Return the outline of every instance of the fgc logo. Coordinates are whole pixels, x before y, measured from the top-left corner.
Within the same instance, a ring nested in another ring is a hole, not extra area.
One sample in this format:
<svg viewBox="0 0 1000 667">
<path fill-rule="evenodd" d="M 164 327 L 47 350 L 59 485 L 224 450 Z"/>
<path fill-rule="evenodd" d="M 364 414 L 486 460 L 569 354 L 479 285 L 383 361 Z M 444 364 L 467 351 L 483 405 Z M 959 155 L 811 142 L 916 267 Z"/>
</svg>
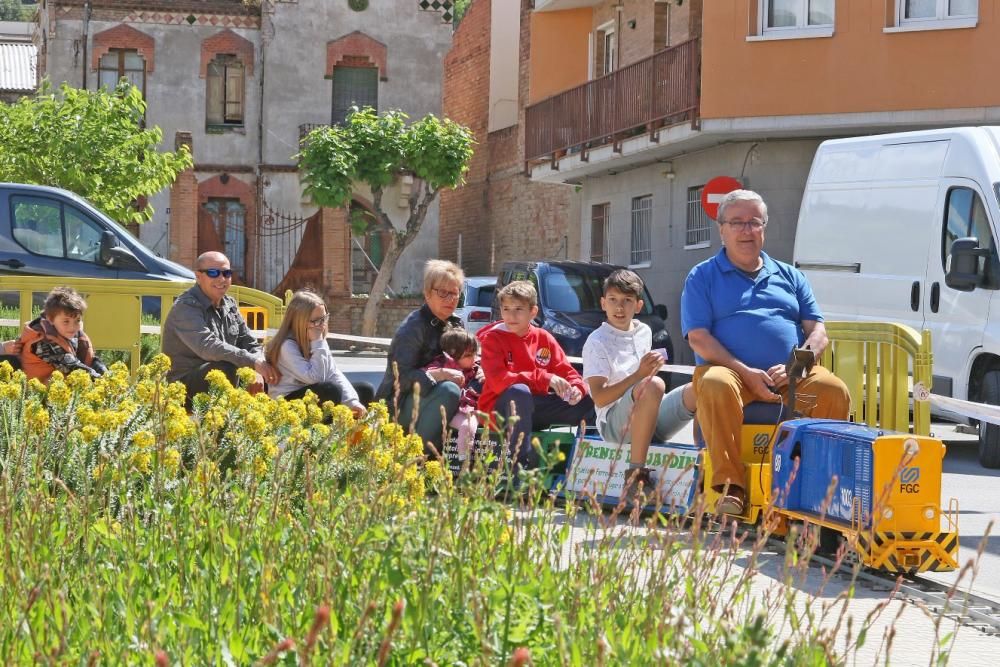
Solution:
<svg viewBox="0 0 1000 667">
<path fill-rule="evenodd" d="M 919 493 L 920 488 L 919 481 L 921 472 L 919 467 L 907 467 L 902 469 L 899 476 L 900 482 L 899 492 L 903 493 L 911 493 L 909 494 Z"/>
</svg>

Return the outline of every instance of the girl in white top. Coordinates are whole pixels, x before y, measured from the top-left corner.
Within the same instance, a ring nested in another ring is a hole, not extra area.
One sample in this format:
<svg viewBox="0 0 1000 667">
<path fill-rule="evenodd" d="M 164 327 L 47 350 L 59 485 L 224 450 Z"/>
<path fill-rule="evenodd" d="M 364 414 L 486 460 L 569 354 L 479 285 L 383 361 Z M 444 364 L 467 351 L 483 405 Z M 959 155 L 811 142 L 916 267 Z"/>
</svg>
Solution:
<svg viewBox="0 0 1000 667">
<path fill-rule="evenodd" d="M 280 382 L 269 387 L 268 393 L 273 398 L 283 396 L 289 399 L 303 398 L 307 390 L 317 395 L 321 404 L 326 401 L 347 405 L 358 416 L 365 414 L 366 409 L 357 391 L 337 367 L 327 343 L 329 317 L 323 298 L 310 290 L 301 290 L 294 294 L 286 309 L 284 318 L 276 334 L 267 344 L 265 355 L 268 362 L 280 372 Z M 374 390 L 370 385 L 359 386 L 371 400 Z"/>
</svg>

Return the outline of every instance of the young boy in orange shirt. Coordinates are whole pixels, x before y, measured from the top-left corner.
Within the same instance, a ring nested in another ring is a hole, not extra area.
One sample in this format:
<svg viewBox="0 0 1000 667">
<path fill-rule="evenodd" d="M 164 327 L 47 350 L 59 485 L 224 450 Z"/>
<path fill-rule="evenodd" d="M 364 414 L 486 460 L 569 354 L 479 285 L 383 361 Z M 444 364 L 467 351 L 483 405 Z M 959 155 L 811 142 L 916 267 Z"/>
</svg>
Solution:
<svg viewBox="0 0 1000 667">
<path fill-rule="evenodd" d="M 536 290 L 529 281 L 515 281 L 501 289 L 498 295 L 502 320 L 481 330 L 478 334 L 481 344 L 481 363 L 485 376 L 485 383 L 479 401 L 479 411 L 503 417 L 507 441 L 516 454 L 518 467 L 533 469 L 539 467 L 539 456 L 531 445 L 531 431 L 557 424 L 578 424 L 583 420 L 594 422 L 594 406 L 586 385 L 577 371 L 570 365 L 562 348 L 549 332 L 531 324 L 538 311 Z M 509 417 L 516 414 L 516 423 L 510 423 Z"/>
<path fill-rule="evenodd" d="M 105 364 L 96 356 L 93 346 L 82 328 L 82 316 L 87 306 L 82 296 L 70 287 L 57 287 L 48 294 L 44 303 L 42 315 L 25 325 L 20 338 L 22 345 L 20 361 L 27 378 L 36 378 L 46 383 L 56 369 L 66 375 L 75 370 L 84 370 L 94 377 L 102 376 L 107 370 Z"/>
</svg>

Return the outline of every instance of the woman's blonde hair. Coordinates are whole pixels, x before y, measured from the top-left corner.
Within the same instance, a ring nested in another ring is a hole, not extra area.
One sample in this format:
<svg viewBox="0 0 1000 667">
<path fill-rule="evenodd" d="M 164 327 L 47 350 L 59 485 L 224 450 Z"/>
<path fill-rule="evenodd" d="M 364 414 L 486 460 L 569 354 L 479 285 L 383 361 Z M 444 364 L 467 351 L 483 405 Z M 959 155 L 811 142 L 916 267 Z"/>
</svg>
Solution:
<svg viewBox="0 0 1000 667">
<path fill-rule="evenodd" d="M 427 261 L 424 269 L 423 278 L 423 287 L 425 295 L 443 282 L 448 282 L 452 283 L 461 289 L 465 278 L 463 270 L 457 265 L 449 261 L 436 259 Z"/>
<path fill-rule="evenodd" d="M 309 290 L 301 290 L 294 293 L 286 308 L 285 315 L 275 336 L 267 343 L 265 357 L 269 364 L 276 367 L 282 345 L 286 339 L 293 338 L 298 345 L 304 358 L 309 359 L 311 354 L 311 344 L 308 333 L 312 311 L 319 306 L 325 306 L 324 300 L 317 294 Z"/>
</svg>

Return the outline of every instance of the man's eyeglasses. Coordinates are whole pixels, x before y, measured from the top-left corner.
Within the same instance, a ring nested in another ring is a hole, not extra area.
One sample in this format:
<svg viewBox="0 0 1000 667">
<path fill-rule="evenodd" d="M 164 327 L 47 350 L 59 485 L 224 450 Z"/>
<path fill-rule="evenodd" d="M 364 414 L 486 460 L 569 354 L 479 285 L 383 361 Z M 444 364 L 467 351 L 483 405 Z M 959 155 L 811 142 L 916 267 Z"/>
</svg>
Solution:
<svg viewBox="0 0 1000 667">
<path fill-rule="evenodd" d="M 198 272 L 203 273 L 210 278 L 218 278 L 220 275 L 228 279 L 232 277 L 233 271 L 230 269 L 225 269 L 212 268 L 208 269 L 198 269 Z"/>
<path fill-rule="evenodd" d="M 758 219 L 754 219 L 747 221 L 727 221 L 724 223 L 730 226 L 734 231 L 747 231 L 747 230 L 755 232 L 762 230 L 766 225 L 766 223 Z"/>
<path fill-rule="evenodd" d="M 330 315 L 328 314 L 318 318 L 309 320 L 310 325 L 317 327 L 321 326 L 329 321 Z"/>
<path fill-rule="evenodd" d="M 455 291 L 454 292 L 442 289 L 434 288 L 433 290 L 436 295 L 441 299 L 447 301 L 451 301 L 458 300 L 461 292 Z"/>
</svg>

